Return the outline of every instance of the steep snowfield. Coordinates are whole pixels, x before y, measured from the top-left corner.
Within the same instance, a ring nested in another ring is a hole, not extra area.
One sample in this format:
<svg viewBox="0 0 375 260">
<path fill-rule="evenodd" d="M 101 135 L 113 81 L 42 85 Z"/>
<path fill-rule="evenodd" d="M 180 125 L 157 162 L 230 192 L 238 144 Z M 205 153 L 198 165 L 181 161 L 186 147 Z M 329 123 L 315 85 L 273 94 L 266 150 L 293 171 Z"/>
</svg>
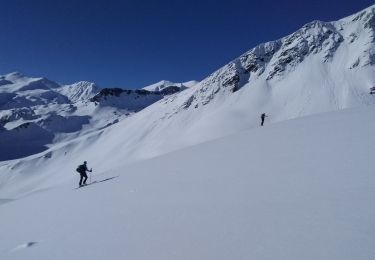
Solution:
<svg viewBox="0 0 375 260">
<path fill-rule="evenodd" d="M 78 181 L 77 173 L 70 171 L 53 177 L 62 180 L 67 175 L 76 177 L 55 187 L 52 182 L 44 182 L 44 189 L 28 197 L 13 201 L 6 197 L 1 197 L 0 216 L 0 259 L 7 259 L 226 259 L 328 259 L 332 260 L 373 259 L 375 238 L 375 209 L 372 204 L 375 194 L 375 179 L 373 160 L 375 122 L 373 118 L 375 106 L 360 108 L 312 116 L 265 126 L 185 149 L 131 165 L 126 165 L 120 160 L 114 164 L 108 159 L 116 154 L 111 153 L 99 160 L 89 160 L 89 166 L 94 168 L 92 179 L 101 182 L 73 191 Z M 33 182 L 38 174 L 32 171 L 25 174 L 30 186 L 38 187 L 37 181 Z M 99 170 L 103 164 L 112 164 L 105 172 Z M 54 166 L 63 168 L 63 162 Z"/>
</svg>

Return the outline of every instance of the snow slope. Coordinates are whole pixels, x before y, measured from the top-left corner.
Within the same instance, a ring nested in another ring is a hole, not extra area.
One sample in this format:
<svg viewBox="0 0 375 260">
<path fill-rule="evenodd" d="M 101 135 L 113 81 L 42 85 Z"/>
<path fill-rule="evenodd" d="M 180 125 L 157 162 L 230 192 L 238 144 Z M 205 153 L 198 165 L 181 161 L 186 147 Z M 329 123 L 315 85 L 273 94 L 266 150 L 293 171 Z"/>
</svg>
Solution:
<svg viewBox="0 0 375 260">
<path fill-rule="evenodd" d="M 126 166 L 120 160 L 106 171 L 98 170 L 102 164 L 110 164 L 108 160 L 89 160 L 89 166 L 94 168 L 93 180 L 104 181 L 76 190 L 71 190 L 78 183 L 78 176 L 62 185 L 54 186 L 52 182 L 44 182 L 44 189 L 22 199 L 11 201 L 9 197 L 2 197 L 0 209 L 0 259 L 9 259 L 211 259 L 328 259 L 332 260 L 373 259 L 375 238 L 375 209 L 372 204 L 375 193 L 375 179 L 372 156 L 375 145 L 375 139 L 371 138 L 375 129 L 374 115 L 375 107 L 371 106 L 286 121 L 251 130 Z M 35 187 L 39 187 L 37 183 L 29 182 Z M 54 177 L 64 179 L 63 174 Z M 76 173 L 64 172 L 65 176 Z"/>
</svg>

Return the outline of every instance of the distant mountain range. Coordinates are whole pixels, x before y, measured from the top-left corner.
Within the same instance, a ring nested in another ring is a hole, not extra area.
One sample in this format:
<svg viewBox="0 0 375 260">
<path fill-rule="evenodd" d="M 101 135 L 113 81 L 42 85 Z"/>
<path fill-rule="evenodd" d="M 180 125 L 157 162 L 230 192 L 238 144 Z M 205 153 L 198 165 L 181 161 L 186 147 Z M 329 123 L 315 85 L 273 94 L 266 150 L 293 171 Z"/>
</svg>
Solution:
<svg viewBox="0 0 375 260">
<path fill-rule="evenodd" d="M 119 121 L 132 114 L 139 111 L 166 96 L 183 90 L 192 85 L 192 81 L 186 84 L 163 81 L 149 86 L 141 90 L 128 90 L 117 88 L 100 88 L 94 83 L 83 81 L 68 85 L 62 85 L 45 78 L 34 78 L 28 77 L 18 72 L 0 76 L 0 136 L 6 141 L 0 141 L 0 148 L 8 152 L 0 154 L 0 160 L 14 159 L 30 155 L 47 149 L 47 145 L 67 139 L 73 138 L 90 131 L 101 129 Z"/>
</svg>

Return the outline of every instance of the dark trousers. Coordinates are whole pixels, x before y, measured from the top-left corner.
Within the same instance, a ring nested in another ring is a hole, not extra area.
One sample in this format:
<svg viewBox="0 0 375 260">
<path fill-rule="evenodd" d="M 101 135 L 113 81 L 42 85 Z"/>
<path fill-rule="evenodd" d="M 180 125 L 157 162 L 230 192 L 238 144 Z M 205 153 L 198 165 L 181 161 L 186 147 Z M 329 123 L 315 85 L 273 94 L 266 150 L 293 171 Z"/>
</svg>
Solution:
<svg viewBox="0 0 375 260">
<path fill-rule="evenodd" d="M 86 173 L 80 173 L 80 179 L 79 186 L 82 186 L 82 184 L 85 185 L 88 177 Z M 83 180 L 83 184 L 82 182 Z"/>
<path fill-rule="evenodd" d="M 265 125 L 264 124 L 264 118 L 261 118 L 261 126 Z"/>
</svg>

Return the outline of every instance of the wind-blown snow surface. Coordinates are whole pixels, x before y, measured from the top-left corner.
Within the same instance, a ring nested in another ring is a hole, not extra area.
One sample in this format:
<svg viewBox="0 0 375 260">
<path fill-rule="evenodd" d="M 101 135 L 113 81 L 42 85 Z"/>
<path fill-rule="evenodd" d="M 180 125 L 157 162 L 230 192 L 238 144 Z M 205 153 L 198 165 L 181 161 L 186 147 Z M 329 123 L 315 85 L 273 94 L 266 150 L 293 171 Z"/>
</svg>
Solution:
<svg viewBox="0 0 375 260">
<path fill-rule="evenodd" d="M 93 181 L 117 177 L 76 190 L 71 190 L 77 183 L 78 177 L 59 186 L 45 186 L 49 188 L 22 199 L 0 205 L 0 259 L 7 259 L 224 259 L 288 259 L 305 260 L 328 259 L 332 260 L 375 259 L 375 209 L 372 204 L 375 194 L 375 179 L 373 160 L 375 122 L 373 118 L 375 106 L 313 116 L 274 124 L 192 147 L 125 167 L 120 160 L 110 171 L 98 172 L 99 165 L 108 163 L 106 159 L 94 161 L 89 166 L 94 168 Z"/>
</svg>

